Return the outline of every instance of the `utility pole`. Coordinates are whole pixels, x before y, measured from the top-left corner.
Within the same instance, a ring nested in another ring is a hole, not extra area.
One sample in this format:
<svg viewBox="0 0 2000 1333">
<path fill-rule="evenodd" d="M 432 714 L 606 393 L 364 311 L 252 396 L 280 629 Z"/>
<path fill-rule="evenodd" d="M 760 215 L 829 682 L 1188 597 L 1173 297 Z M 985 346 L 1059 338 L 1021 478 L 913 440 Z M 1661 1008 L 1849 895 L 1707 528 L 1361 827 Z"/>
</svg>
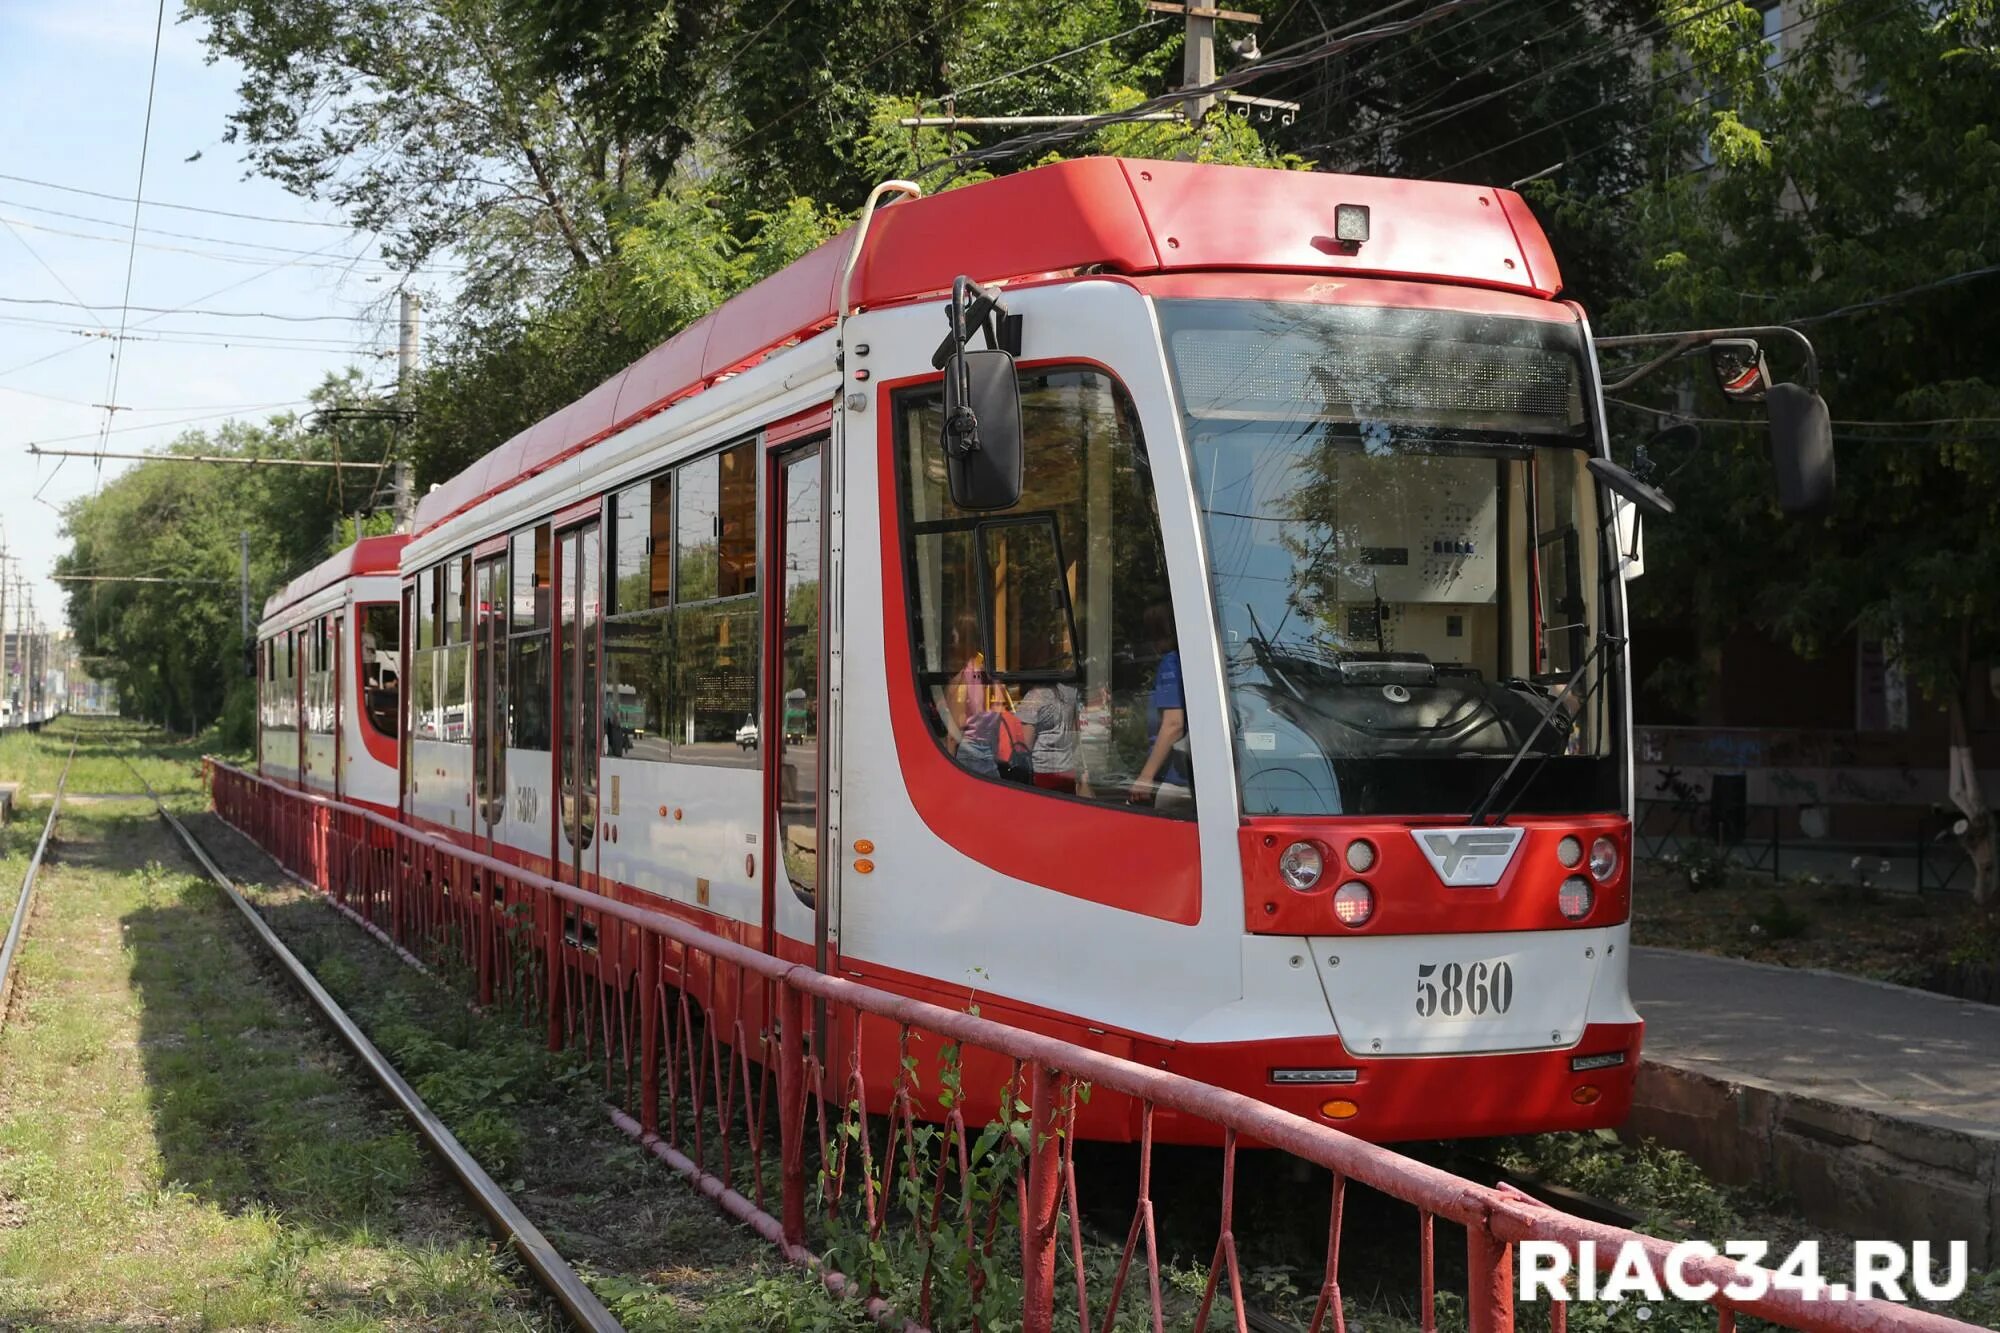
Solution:
<svg viewBox="0 0 2000 1333">
<path fill-rule="evenodd" d="M 247 529 L 240 531 L 240 572 L 239 595 L 240 627 L 245 644 L 249 644 L 251 631 L 249 577 L 250 566 L 249 533 Z"/>
<path fill-rule="evenodd" d="M 0 545 L 0 698 L 11 698 L 11 678 L 8 672 L 8 661 L 5 612 L 6 604 L 7 566 L 11 557 L 4 545 Z"/>
<path fill-rule="evenodd" d="M 1185 24 L 1183 87 L 1203 87 L 1213 82 L 1216 76 L 1215 53 L 1216 18 L 1214 9 L 1203 9 L 1190 2 L 1185 9 Z M 1193 99 L 1188 108 L 1189 119 L 1198 125 L 1214 106 L 1214 96 L 1204 96 Z"/>
<path fill-rule="evenodd" d="M 417 295 L 406 290 L 400 294 L 397 399 L 397 407 L 407 414 L 412 381 L 417 367 L 419 341 L 420 304 Z M 393 509 L 396 532 L 410 532 L 414 517 L 414 487 L 410 465 L 407 459 L 400 458 L 395 462 L 393 474 Z"/>
<path fill-rule="evenodd" d="M 1182 14 L 1185 21 L 1183 89 L 1203 87 L 1216 80 L 1215 42 L 1218 20 L 1253 25 L 1262 23 L 1259 15 L 1196 3 L 1171 3 L 1166 0 L 1147 0 L 1146 9 L 1153 12 Z M 1185 112 L 1191 122 L 1200 123 L 1215 105 L 1217 98 L 1210 94 L 1188 98 Z M 1246 60 L 1259 59 L 1254 40 L 1237 48 Z"/>
</svg>

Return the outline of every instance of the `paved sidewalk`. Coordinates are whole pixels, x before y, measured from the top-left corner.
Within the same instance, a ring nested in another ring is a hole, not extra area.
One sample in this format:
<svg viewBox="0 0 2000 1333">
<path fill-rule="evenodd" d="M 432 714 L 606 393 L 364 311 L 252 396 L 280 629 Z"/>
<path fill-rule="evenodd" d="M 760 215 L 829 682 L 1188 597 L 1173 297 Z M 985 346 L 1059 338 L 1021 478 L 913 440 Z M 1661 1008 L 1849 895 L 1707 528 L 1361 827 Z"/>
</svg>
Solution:
<svg viewBox="0 0 2000 1333">
<path fill-rule="evenodd" d="M 1635 949 L 1629 982 L 1634 1001 L 1646 1023 L 1643 1058 L 1735 1083 L 1828 1100 L 1875 1113 L 1951 1130 L 2000 1137 L 2000 1009 L 1866 980 L 1643 946 Z"/>
</svg>

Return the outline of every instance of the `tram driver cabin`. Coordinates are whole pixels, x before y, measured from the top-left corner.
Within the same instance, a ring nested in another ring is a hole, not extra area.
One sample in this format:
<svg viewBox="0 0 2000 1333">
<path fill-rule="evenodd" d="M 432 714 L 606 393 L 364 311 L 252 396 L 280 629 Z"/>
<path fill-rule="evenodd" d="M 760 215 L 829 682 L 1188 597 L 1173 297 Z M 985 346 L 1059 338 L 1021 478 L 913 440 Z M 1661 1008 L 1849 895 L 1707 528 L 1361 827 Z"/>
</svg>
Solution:
<svg viewBox="0 0 2000 1333">
<path fill-rule="evenodd" d="M 875 208 L 864 224 L 747 291 L 424 497 L 410 538 L 371 539 L 273 598 L 264 623 L 263 771 L 361 803 L 535 872 L 673 915 L 760 950 L 1230 1087 L 1379 1140 L 1615 1125 L 1626 1113 L 1642 1026 L 1627 997 L 1631 782 L 1623 591 L 1632 518 L 1589 464 L 1609 455 L 1590 331 L 1531 212 L 1506 189 L 1094 158 Z M 1081 1133 L 1134 1136 L 1136 1109 L 1107 1096 L 1083 1108 Z"/>
</svg>

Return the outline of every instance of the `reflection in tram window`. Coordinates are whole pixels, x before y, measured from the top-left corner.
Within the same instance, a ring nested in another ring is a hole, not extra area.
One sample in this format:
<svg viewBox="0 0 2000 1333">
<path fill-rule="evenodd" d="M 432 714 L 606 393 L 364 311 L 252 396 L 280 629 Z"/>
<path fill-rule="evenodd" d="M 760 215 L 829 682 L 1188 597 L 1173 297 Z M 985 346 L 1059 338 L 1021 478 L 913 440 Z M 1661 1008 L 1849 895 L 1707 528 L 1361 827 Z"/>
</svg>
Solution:
<svg viewBox="0 0 2000 1333">
<path fill-rule="evenodd" d="M 509 705 L 504 737 L 510 748 L 543 751 L 551 749 L 550 718 L 550 597 L 551 593 L 550 530 L 546 524 L 515 533 L 511 541 L 509 572 L 511 613 L 504 668 L 497 670 L 496 691 L 503 691 Z"/>
<path fill-rule="evenodd" d="M 1025 482 L 1020 503 L 996 515 L 960 511 L 950 501 L 941 449 L 942 411 L 938 388 L 899 395 L 897 456 L 918 680 L 928 721 L 940 745 L 968 772 L 1049 792 L 1192 818 L 1191 800 L 1162 801 L 1162 770 L 1181 778 L 1193 772 L 1183 741 L 1152 782 L 1138 782 L 1160 728 L 1156 694 L 1173 684 L 1177 658 L 1151 471 L 1132 402 L 1115 380 L 1097 370 L 1063 369 L 1022 374 Z"/>
<path fill-rule="evenodd" d="M 747 767 L 757 764 L 756 681 L 759 606 L 756 594 L 756 487 L 754 442 L 747 442 L 699 459 L 619 493 L 613 500 L 613 615 L 604 621 L 603 752 L 609 758 L 657 762 L 693 762 Z"/>
<path fill-rule="evenodd" d="M 515 749 L 547 751 L 551 748 L 549 705 L 550 687 L 549 634 L 544 632 L 513 636 L 508 645 L 509 658 L 506 673 L 510 702 L 508 744 Z"/>
<path fill-rule="evenodd" d="M 752 595 L 678 607 L 674 613 L 673 666 L 668 685 L 666 728 L 676 745 L 682 747 L 674 758 L 723 763 L 755 764 L 737 738 L 746 721 L 756 716 L 757 599 Z"/>
<path fill-rule="evenodd" d="M 669 478 L 663 475 L 620 492 L 613 500 L 614 576 L 609 610 L 613 614 L 628 614 L 667 606 L 671 591 L 668 575 L 672 554 L 670 487 Z"/>
<path fill-rule="evenodd" d="M 466 744 L 471 742 L 471 673 L 469 556 L 458 556 L 422 572 L 416 579 L 418 640 L 410 652 L 411 690 L 408 712 L 412 738 Z"/>
</svg>

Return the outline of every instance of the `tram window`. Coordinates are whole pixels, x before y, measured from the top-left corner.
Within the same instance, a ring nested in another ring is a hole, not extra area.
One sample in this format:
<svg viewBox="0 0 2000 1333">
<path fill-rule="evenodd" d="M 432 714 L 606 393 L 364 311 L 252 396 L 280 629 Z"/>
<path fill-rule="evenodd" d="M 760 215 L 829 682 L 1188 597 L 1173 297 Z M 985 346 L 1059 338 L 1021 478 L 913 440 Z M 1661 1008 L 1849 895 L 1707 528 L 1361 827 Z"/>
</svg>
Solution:
<svg viewBox="0 0 2000 1333">
<path fill-rule="evenodd" d="M 677 469 L 678 494 L 676 523 L 677 543 L 676 600 L 683 602 L 705 600 L 717 596 L 719 465 L 713 455 Z"/>
<path fill-rule="evenodd" d="M 679 492 L 676 520 L 678 570 L 676 578 L 677 601 L 688 602 L 751 594 L 756 591 L 756 487 L 754 442 L 746 442 L 680 467 L 675 474 Z"/>
<path fill-rule="evenodd" d="M 400 638 L 399 609 L 396 603 L 377 603 L 360 606 L 361 641 L 360 652 L 362 680 L 361 700 L 363 713 L 369 725 L 380 735 L 391 738 L 397 736 L 397 715 Z"/>
<path fill-rule="evenodd" d="M 413 740 L 438 740 L 438 719 L 435 705 L 434 670 L 437 655 L 426 651 L 411 654 L 411 680 L 408 692 L 409 728 Z"/>
<path fill-rule="evenodd" d="M 413 646 L 417 651 L 428 650 L 436 645 L 436 593 L 437 571 L 434 567 L 420 572 L 415 581 L 416 593 L 416 632 Z"/>
<path fill-rule="evenodd" d="M 550 552 L 550 531 L 547 524 L 515 534 L 512 540 L 512 604 L 511 627 L 516 633 L 549 628 Z"/>
<path fill-rule="evenodd" d="M 720 454 L 721 484 L 718 542 L 717 596 L 727 597 L 756 593 L 756 512 L 757 494 L 754 442 L 745 442 Z"/>
<path fill-rule="evenodd" d="M 467 568 L 470 557 L 457 557 L 443 565 L 444 581 L 440 611 L 441 626 L 437 642 L 448 645 L 466 643 L 470 637 L 467 594 L 468 588 Z"/>
<path fill-rule="evenodd" d="M 548 632 L 514 636 L 509 642 L 506 681 L 510 701 L 508 745 L 515 749 L 547 751 L 551 748 L 549 707 L 550 687 L 550 653 Z"/>
<path fill-rule="evenodd" d="M 1140 804 L 1162 814 L 1192 818 L 1192 763 L 1183 745 L 1172 742 L 1173 708 L 1184 709 L 1152 476 L 1135 411 L 1125 391 L 1109 376 L 1091 369 L 1047 369 L 1021 374 L 1026 480 L 1019 505 L 997 515 L 961 512 L 950 503 L 941 451 L 942 405 L 938 387 L 907 391 L 896 398 L 898 471 L 914 653 L 925 716 L 940 746 L 971 773 L 1108 804 Z M 1147 783 L 1139 783 L 1163 727 L 1170 735 Z M 1001 751 L 1026 750 L 1011 763 Z"/>
<path fill-rule="evenodd" d="M 666 722 L 667 679 L 673 663 L 673 617 L 664 611 L 616 617 L 604 621 L 605 695 L 602 704 L 605 738 L 604 752 L 608 757 L 661 763 L 675 757 Z"/>
<path fill-rule="evenodd" d="M 666 606 L 670 598 L 671 538 L 670 478 L 662 476 L 619 492 L 614 501 L 614 574 L 610 614 L 626 614 Z"/>
<path fill-rule="evenodd" d="M 729 764 L 755 764 L 754 752 L 738 740 L 739 732 L 756 717 L 757 603 L 755 597 L 739 597 L 677 607 L 673 616 L 671 668 L 667 678 L 666 731 L 677 748 L 674 759 Z"/>
<path fill-rule="evenodd" d="M 471 744 L 470 643 L 460 643 L 440 651 L 436 672 L 441 735 L 437 738 L 451 743 Z"/>
</svg>

